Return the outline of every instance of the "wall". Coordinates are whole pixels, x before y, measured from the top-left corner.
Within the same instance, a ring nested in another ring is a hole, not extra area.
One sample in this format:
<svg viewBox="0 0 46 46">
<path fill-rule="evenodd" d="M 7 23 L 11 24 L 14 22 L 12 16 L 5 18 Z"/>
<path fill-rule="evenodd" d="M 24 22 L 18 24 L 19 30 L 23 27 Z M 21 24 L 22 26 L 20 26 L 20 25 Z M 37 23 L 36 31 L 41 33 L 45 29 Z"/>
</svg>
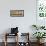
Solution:
<svg viewBox="0 0 46 46">
<path fill-rule="evenodd" d="M 32 35 L 32 31 L 30 26 L 33 24 L 36 24 L 36 0 L 1 0 L 0 3 L 0 34 L 2 34 L 6 32 L 11 32 L 8 30 L 6 30 L 12 27 L 17 27 L 15 26 L 19 27 L 19 32 L 30 32 L 30 35 Z M 24 17 L 10 17 L 10 10 L 15 10 L 16 9 L 23 9 L 24 11 Z"/>
</svg>

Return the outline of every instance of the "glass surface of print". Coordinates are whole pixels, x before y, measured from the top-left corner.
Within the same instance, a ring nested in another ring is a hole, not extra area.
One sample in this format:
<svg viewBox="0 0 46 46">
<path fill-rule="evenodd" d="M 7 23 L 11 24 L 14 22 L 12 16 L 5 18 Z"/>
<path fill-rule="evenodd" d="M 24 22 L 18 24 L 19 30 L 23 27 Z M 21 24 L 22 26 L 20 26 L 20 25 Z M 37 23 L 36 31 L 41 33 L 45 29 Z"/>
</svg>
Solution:
<svg viewBox="0 0 46 46">
<path fill-rule="evenodd" d="M 37 3 L 37 13 L 39 17 L 46 17 L 46 0 L 38 0 Z"/>
</svg>

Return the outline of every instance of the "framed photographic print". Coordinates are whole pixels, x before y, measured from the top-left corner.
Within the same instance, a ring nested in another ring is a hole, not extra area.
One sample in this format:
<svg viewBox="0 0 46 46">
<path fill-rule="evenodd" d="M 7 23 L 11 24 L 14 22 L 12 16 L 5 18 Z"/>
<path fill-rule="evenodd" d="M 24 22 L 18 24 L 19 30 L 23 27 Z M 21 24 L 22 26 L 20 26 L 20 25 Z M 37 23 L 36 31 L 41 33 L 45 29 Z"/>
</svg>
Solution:
<svg viewBox="0 0 46 46">
<path fill-rule="evenodd" d="M 10 10 L 10 16 L 13 17 L 24 17 L 24 10 Z"/>
<path fill-rule="evenodd" d="M 40 17 L 46 17 L 46 0 L 37 0 L 37 15 Z"/>
</svg>

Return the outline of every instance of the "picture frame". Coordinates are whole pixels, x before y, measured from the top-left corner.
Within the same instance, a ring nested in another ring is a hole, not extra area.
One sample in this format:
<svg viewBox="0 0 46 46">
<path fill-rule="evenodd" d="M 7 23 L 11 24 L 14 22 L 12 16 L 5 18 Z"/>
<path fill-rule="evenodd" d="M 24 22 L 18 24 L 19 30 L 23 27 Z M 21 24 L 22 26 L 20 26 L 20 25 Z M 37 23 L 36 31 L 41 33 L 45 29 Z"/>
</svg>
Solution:
<svg viewBox="0 0 46 46">
<path fill-rule="evenodd" d="M 24 10 L 10 10 L 10 16 L 13 17 L 24 17 Z"/>
</svg>

